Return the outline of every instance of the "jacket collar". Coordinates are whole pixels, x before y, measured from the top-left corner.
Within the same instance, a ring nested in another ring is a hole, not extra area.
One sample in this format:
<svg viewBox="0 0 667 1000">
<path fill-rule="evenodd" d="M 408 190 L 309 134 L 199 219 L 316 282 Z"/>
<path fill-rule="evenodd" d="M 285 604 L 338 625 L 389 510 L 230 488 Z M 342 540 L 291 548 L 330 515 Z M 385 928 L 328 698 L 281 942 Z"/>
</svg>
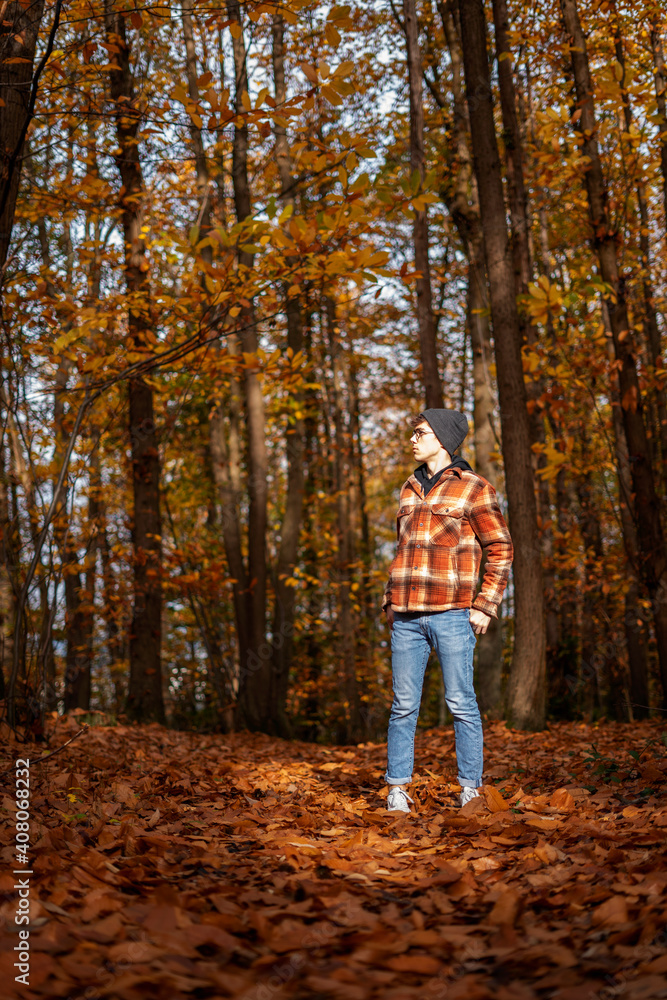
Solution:
<svg viewBox="0 0 667 1000">
<path fill-rule="evenodd" d="M 458 479 L 462 479 L 462 469 L 454 466 L 451 466 L 446 468 L 438 481 L 429 493 L 429 495 L 437 491 L 441 487 L 447 476 L 455 475 Z M 408 479 L 407 482 L 421 498 L 423 495 L 423 489 L 421 484 L 413 472 Z"/>
</svg>

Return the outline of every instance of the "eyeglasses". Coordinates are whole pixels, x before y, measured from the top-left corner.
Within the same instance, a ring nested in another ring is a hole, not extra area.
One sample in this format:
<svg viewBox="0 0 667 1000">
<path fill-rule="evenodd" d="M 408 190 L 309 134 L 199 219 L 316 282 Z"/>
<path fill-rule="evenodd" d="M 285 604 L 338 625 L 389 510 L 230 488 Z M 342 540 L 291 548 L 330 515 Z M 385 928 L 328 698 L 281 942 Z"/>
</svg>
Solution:
<svg viewBox="0 0 667 1000">
<path fill-rule="evenodd" d="M 423 430 L 417 429 L 412 433 L 410 440 L 416 439 L 417 444 L 422 437 L 431 433 L 435 433 L 431 430 Z"/>
</svg>

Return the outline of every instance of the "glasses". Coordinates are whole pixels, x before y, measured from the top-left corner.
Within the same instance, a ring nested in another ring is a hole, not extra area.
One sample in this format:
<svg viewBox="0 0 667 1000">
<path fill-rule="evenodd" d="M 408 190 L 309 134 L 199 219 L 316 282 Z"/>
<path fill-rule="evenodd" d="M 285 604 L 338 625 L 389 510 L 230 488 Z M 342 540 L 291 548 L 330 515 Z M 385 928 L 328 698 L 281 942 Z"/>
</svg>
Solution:
<svg viewBox="0 0 667 1000">
<path fill-rule="evenodd" d="M 417 443 L 419 442 L 422 437 L 431 433 L 435 433 L 431 430 L 423 430 L 417 429 L 412 433 L 410 440 L 415 439 Z"/>
</svg>

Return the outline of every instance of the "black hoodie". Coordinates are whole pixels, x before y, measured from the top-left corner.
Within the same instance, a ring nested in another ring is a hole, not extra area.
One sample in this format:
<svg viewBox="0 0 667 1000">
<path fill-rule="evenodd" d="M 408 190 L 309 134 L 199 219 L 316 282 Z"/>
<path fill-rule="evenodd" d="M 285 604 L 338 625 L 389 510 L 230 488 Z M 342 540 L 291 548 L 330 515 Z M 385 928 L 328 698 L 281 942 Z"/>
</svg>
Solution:
<svg viewBox="0 0 667 1000">
<path fill-rule="evenodd" d="M 473 471 L 468 462 L 459 456 L 454 456 L 450 464 L 429 478 L 427 464 L 424 463 L 414 470 L 414 474 L 424 491 L 424 496 L 426 496 L 437 482 L 442 475 L 447 469 L 458 468 L 469 471 Z"/>
</svg>

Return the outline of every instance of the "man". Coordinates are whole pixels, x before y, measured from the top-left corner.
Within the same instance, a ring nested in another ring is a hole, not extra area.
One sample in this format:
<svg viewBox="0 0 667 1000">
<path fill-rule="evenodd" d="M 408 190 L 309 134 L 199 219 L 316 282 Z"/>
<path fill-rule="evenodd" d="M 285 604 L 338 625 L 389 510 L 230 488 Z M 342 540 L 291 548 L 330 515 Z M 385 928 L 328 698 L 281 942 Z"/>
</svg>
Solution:
<svg viewBox="0 0 667 1000">
<path fill-rule="evenodd" d="M 446 703 L 453 716 L 461 806 L 477 796 L 482 782 L 483 756 L 482 725 L 473 684 L 473 655 L 477 635 L 486 633 L 491 617 L 495 617 L 507 582 L 513 555 L 512 540 L 497 502 L 495 489 L 456 453 L 469 430 L 465 414 L 449 409 L 427 409 L 411 422 L 414 430 L 411 440 L 415 459 L 421 463 L 401 488 L 397 521 L 398 550 L 391 565 L 382 605 L 391 629 L 392 667 L 394 696 L 388 728 L 388 762 L 385 780 L 389 785 L 388 810 L 410 812 L 407 787 L 412 777 L 415 733 L 418 719 L 424 675 L 431 647 L 435 648 L 442 668 Z M 475 596 L 483 548 L 488 553 L 481 591 Z"/>
</svg>

